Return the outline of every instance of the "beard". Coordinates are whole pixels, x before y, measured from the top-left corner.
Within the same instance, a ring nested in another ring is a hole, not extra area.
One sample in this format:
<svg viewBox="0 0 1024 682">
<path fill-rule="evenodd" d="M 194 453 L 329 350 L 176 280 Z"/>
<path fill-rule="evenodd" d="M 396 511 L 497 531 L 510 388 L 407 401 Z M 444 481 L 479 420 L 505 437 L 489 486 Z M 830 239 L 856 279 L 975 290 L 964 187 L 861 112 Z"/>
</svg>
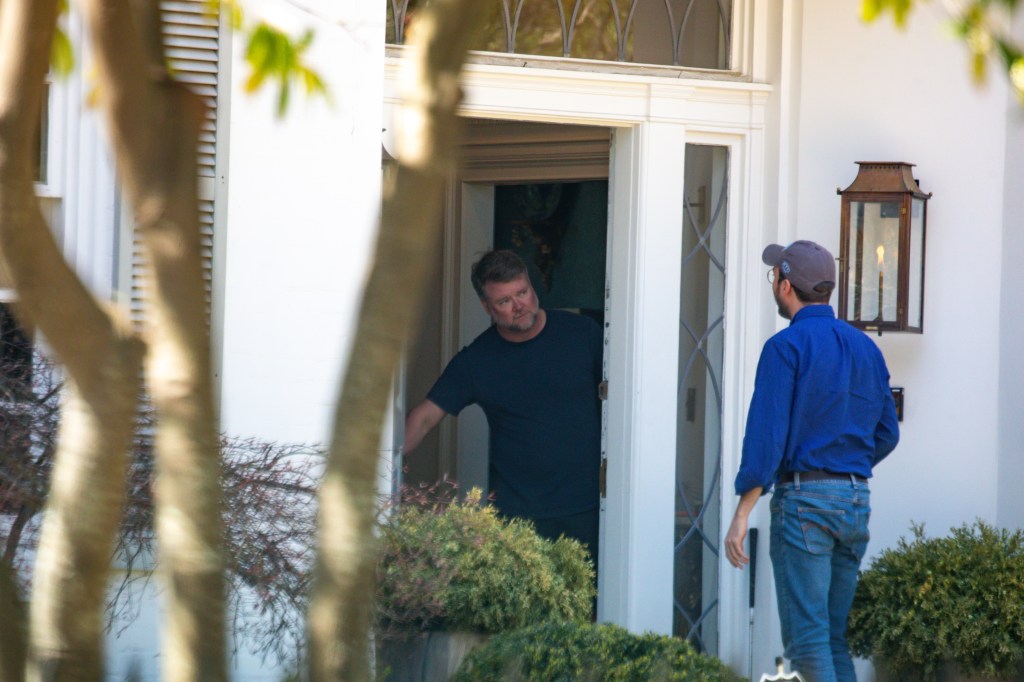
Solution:
<svg viewBox="0 0 1024 682">
<path fill-rule="evenodd" d="M 537 311 L 522 315 L 517 319 L 507 323 L 496 323 L 501 327 L 511 331 L 520 332 L 525 332 L 530 330 L 536 324 L 538 317 Z"/>
<path fill-rule="evenodd" d="M 791 320 L 791 315 L 787 309 L 783 305 L 777 293 L 773 289 L 773 297 L 776 303 L 779 316 L 787 320 Z"/>
</svg>

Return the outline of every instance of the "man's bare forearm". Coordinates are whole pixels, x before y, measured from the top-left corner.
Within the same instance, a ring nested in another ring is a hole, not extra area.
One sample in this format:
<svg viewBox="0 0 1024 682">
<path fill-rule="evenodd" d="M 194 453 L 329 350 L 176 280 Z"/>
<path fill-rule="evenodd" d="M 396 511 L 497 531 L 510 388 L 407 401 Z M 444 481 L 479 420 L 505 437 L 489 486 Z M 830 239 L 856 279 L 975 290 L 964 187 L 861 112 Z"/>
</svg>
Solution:
<svg viewBox="0 0 1024 682">
<path fill-rule="evenodd" d="M 747 491 L 741 496 L 731 524 L 725 539 L 725 547 L 728 560 L 736 567 L 741 567 L 749 563 L 749 557 L 744 548 L 744 543 L 747 532 L 749 515 L 760 498 L 763 491 L 762 487 L 758 486 Z"/>
<path fill-rule="evenodd" d="M 425 400 L 410 411 L 405 421 L 405 440 L 403 448 L 403 452 L 407 454 L 415 450 L 430 431 L 442 420 L 446 413 L 439 407 L 429 400 Z"/>
</svg>

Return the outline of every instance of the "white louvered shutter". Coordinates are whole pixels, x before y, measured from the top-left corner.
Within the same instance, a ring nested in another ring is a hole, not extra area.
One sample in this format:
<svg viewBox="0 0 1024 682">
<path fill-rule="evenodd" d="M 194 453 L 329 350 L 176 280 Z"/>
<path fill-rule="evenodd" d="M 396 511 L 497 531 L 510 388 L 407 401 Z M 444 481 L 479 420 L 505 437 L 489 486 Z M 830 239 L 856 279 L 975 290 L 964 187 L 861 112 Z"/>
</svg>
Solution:
<svg viewBox="0 0 1024 682">
<path fill-rule="evenodd" d="M 163 20 L 163 35 L 165 51 L 174 79 L 187 85 L 206 102 L 206 119 L 203 123 L 197 150 L 198 162 L 199 215 L 207 311 L 209 317 L 212 283 L 215 182 L 217 141 L 219 73 L 218 66 L 220 44 L 219 19 L 206 11 L 209 5 L 205 0 L 161 0 L 160 4 Z M 133 320 L 140 324 L 145 314 L 145 279 L 141 273 L 145 266 L 138 235 L 132 230 L 130 265 L 130 306 Z"/>
</svg>

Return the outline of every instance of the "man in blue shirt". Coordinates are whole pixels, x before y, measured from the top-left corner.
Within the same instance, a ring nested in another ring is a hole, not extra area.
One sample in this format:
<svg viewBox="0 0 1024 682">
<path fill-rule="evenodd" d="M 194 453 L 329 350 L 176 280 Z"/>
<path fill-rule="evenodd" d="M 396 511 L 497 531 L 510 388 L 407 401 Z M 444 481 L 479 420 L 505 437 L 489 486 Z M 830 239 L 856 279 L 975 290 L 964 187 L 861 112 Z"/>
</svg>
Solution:
<svg viewBox="0 0 1024 682">
<path fill-rule="evenodd" d="M 772 243 L 762 252 L 780 316 L 791 321 L 789 327 L 768 339 L 760 356 L 744 439 L 741 465 L 734 485 L 740 500 L 725 540 L 727 559 L 738 568 L 750 561 L 744 549 L 749 514 L 762 494 L 772 488 L 770 552 L 774 572 L 785 655 L 807 682 L 857 682 L 846 638 L 847 619 L 856 587 L 858 570 L 868 542 L 869 484 L 873 467 L 894 449 L 898 441 L 898 425 L 886 364 L 879 349 L 866 334 L 837 319 L 829 301 L 836 279 L 834 258 L 817 243 L 800 240 L 786 247 Z"/>
</svg>

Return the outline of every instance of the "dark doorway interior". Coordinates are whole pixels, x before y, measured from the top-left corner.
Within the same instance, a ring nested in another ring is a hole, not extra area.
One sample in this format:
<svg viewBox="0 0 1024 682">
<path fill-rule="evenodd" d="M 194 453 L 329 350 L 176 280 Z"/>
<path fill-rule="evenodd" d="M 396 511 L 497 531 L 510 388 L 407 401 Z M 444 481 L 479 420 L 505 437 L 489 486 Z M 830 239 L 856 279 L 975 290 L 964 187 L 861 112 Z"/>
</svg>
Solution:
<svg viewBox="0 0 1024 682">
<path fill-rule="evenodd" d="M 505 185 L 496 187 L 495 205 L 494 246 L 516 251 L 527 264 L 542 307 L 568 309 L 590 316 L 602 324 L 604 311 L 605 269 L 607 224 L 608 184 L 606 179 L 582 182 Z"/>
<path fill-rule="evenodd" d="M 407 410 L 422 400 L 451 356 L 486 327 L 487 321 L 469 283 L 469 265 L 487 248 L 508 248 L 518 252 L 527 264 L 542 307 L 575 310 L 602 323 L 604 318 L 610 143 L 610 128 L 515 121 L 468 119 L 461 167 L 453 185 L 438 250 L 446 255 L 437 265 L 436 278 L 422 295 L 421 326 L 409 341 L 405 372 L 400 390 Z M 446 475 L 455 479 L 464 474 L 469 484 L 478 484 L 479 473 L 465 470 L 465 462 L 482 462 L 486 472 L 487 430 L 470 406 L 457 420 L 445 419 L 414 452 L 403 458 L 403 481 L 409 485 L 430 484 Z"/>
</svg>

